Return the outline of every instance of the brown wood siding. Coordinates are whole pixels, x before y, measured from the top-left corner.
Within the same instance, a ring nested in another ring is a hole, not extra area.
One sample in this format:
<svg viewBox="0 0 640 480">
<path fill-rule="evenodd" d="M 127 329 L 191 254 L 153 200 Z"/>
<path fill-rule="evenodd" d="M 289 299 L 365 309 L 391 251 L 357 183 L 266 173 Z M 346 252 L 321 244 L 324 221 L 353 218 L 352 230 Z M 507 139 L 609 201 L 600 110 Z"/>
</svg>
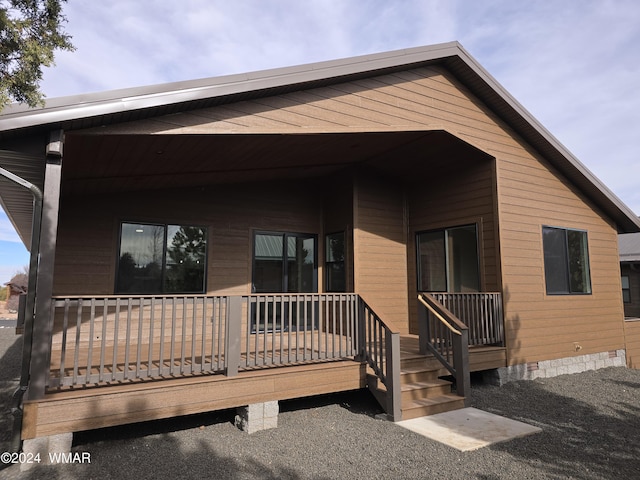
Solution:
<svg viewBox="0 0 640 480">
<path fill-rule="evenodd" d="M 444 130 L 496 158 L 496 181 L 498 197 L 500 265 L 493 267 L 503 281 L 507 332 L 508 362 L 514 364 L 617 349 L 624 345 L 622 301 L 619 286 L 616 229 L 588 200 L 447 72 L 439 67 L 426 67 L 265 99 L 245 102 L 107 128 L 101 132 L 197 134 L 271 132 L 278 133 L 406 130 Z M 374 299 L 382 314 L 405 325 L 407 279 L 400 280 L 401 264 L 406 261 L 406 245 L 402 239 L 402 225 L 397 222 L 401 204 L 400 195 L 362 186 L 356 201 L 354 239 L 356 288 L 369 301 Z M 584 229 L 588 231 L 593 295 L 549 296 L 545 294 L 541 232 L 542 225 Z M 381 195 L 391 196 L 382 209 Z M 385 266 L 376 258 L 385 251 Z M 388 218 L 389 224 L 378 223 Z"/>
<path fill-rule="evenodd" d="M 262 185 L 224 186 L 174 191 L 157 191 L 121 193 L 107 197 L 71 197 L 63 199 L 61 211 L 55 270 L 54 295 L 108 295 L 114 293 L 120 222 L 161 222 L 205 226 L 208 230 L 207 292 L 211 294 L 229 295 L 250 293 L 253 231 L 259 230 L 318 234 L 318 259 L 322 259 L 322 206 L 314 182 L 303 185 L 274 183 Z"/>
<path fill-rule="evenodd" d="M 632 265 L 623 263 L 621 265 L 621 275 L 625 275 L 629 277 L 630 295 L 630 303 L 624 303 L 624 309 L 625 317 L 640 318 L 640 264 L 636 264 Z"/>
<path fill-rule="evenodd" d="M 412 188 L 409 203 L 409 229 L 408 250 L 410 332 L 418 334 L 417 315 L 417 284 L 416 233 L 423 231 L 473 224 L 477 225 L 478 233 L 480 264 L 480 282 L 482 291 L 500 291 L 499 266 L 495 215 L 496 201 L 494 189 L 494 177 L 495 161 L 483 159 L 458 158 L 453 162 L 455 169 L 440 175 L 426 178 L 424 183 Z"/>
<path fill-rule="evenodd" d="M 625 331 L 626 352 L 627 364 L 629 368 L 640 369 L 640 320 L 627 320 L 624 325 Z"/>
<path fill-rule="evenodd" d="M 596 209 L 546 162 L 523 149 L 519 154 L 503 154 L 498 167 L 502 264 L 504 280 L 505 311 L 510 364 L 515 364 L 594 353 L 623 348 L 624 343 L 616 229 Z M 546 295 L 542 237 L 542 229 L 544 225 L 587 230 L 592 291 L 589 295 Z"/>
<path fill-rule="evenodd" d="M 357 180 L 354 196 L 354 255 L 355 289 L 382 319 L 392 327 L 404 334 L 408 331 L 406 234 L 404 199 L 402 191 L 380 180 L 361 175 Z"/>
</svg>

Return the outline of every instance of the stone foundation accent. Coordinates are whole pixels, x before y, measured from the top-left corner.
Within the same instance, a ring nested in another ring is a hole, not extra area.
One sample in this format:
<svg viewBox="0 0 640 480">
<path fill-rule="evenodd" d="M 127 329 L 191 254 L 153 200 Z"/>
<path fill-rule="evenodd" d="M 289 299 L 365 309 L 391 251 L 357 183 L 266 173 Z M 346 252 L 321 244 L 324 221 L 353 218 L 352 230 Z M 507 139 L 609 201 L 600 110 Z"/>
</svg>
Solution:
<svg viewBox="0 0 640 480">
<path fill-rule="evenodd" d="M 49 454 L 61 453 L 68 454 L 71 450 L 73 438 L 73 432 L 44 437 L 40 437 L 23 441 L 22 450 L 26 454 L 31 455 L 33 459 L 39 453 L 40 465 L 44 465 L 51 464 Z M 25 471 L 30 469 L 39 463 L 23 463 L 19 466 L 21 471 Z"/>
<path fill-rule="evenodd" d="M 483 377 L 484 381 L 494 385 L 501 386 L 509 382 L 523 380 L 533 380 L 539 378 L 551 378 L 559 375 L 579 373 L 587 371 L 610 367 L 626 367 L 626 352 L 623 348 L 618 350 L 563 358 L 502 367 L 485 373 Z"/>
<path fill-rule="evenodd" d="M 250 434 L 266 429 L 277 428 L 279 408 L 278 401 L 273 401 L 261 403 L 253 404 L 243 407 L 238 407 L 235 419 L 235 425 L 240 429 Z"/>
</svg>

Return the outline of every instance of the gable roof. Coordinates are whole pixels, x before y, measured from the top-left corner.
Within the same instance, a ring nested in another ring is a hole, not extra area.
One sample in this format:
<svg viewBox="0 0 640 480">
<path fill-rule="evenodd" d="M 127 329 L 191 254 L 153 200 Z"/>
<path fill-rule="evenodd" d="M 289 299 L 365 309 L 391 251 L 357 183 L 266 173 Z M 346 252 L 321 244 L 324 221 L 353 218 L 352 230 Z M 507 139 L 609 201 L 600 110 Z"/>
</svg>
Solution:
<svg viewBox="0 0 640 480">
<path fill-rule="evenodd" d="M 633 233 L 629 234 L 618 235 L 619 245 L 619 253 L 621 262 L 640 262 L 640 233 Z"/>
<path fill-rule="evenodd" d="M 441 44 L 257 72 L 78 95 L 48 100 L 44 108 L 30 109 L 21 105 L 11 105 L 0 114 L 0 142 L 8 146 L 22 138 L 38 136 L 44 139 L 49 131 L 59 129 L 67 131 L 109 125 L 280 94 L 339 83 L 424 66 L 439 65 L 451 72 L 456 78 L 543 156 L 547 159 L 615 222 L 620 232 L 640 232 L 640 221 L 630 209 L 580 162 L 523 107 L 457 42 Z M 0 201 L 28 246 L 24 232 L 30 230 L 31 194 L 20 187 L 10 185 L 5 188 L 4 183 Z M 0 165 L 38 185 L 42 184 L 44 159 L 42 154 L 37 156 L 0 149 Z"/>
</svg>

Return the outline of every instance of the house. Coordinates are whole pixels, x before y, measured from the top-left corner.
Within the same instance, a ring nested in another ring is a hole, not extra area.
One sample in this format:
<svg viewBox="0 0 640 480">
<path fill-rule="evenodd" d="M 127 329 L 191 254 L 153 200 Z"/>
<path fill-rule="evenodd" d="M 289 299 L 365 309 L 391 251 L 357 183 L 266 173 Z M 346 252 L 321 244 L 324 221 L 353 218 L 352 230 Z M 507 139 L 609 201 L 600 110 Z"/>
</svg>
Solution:
<svg viewBox="0 0 640 480">
<path fill-rule="evenodd" d="M 18 274 L 13 277 L 10 282 L 5 284 L 7 294 L 6 295 L 6 309 L 13 312 L 18 312 L 19 300 L 20 296 L 26 294 L 27 290 L 27 274 Z"/>
<path fill-rule="evenodd" d="M 640 318 L 640 234 L 624 234 L 619 236 L 619 246 L 621 269 L 621 278 L 625 317 L 630 318 Z"/>
<path fill-rule="evenodd" d="M 282 69 L 49 100 L 43 109 L 9 108 L 0 115 L 1 201 L 26 246 L 40 255 L 34 298 L 26 309 L 25 338 L 31 338 L 20 437 L 25 440 L 67 432 L 219 409 L 258 405 L 263 413 L 281 399 L 369 387 L 393 421 L 468 405 L 469 371 L 490 371 L 498 382 L 625 364 L 626 343 L 617 235 L 640 231 L 640 220 L 515 100 L 456 42 Z M 441 378 L 451 374 L 456 389 Z"/>
<path fill-rule="evenodd" d="M 619 235 L 619 244 L 622 293 L 624 305 L 625 325 L 625 330 L 629 339 L 627 343 L 627 362 L 630 367 L 635 368 L 640 368 L 640 248 L 640 234 L 636 233 Z"/>
</svg>

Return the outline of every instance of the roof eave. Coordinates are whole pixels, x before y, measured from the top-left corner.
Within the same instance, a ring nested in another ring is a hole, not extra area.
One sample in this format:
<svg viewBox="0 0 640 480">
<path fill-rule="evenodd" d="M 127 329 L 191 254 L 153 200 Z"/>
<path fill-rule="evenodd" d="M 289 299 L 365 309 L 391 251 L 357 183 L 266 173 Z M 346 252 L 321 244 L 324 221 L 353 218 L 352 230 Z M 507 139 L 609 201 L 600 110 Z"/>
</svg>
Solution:
<svg viewBox="0 0 640 480">
<path fill-rule="evenodd" d="M 323 80 L 337 79 L 433 61 L 440 61 L 459 54 L 463 51 L 458 41 L 425 47 L 419 47 L 296 66 L 194 80 L 63 97 L 48 100 L 44 107 L 32 109 L 18 104 L 9 105 L 0 116 L 0 132 L 47 125 L 54 125 L 67 121 L 116 114 L 172 105 L 185 104 L 201 100 L 272 89 L 285 86 L 303 85 Z"/>
<path fill-rule="evenodd" d="M 7 108 L 0 116 L 0 134 L 45 127 L 60 128 L 66 123 L 92 118 L 105 124 L 121 121 L 122 114 L 171 106 L 185 107 L 208 99 L 230 97 L 255 92 L 268 92 L 286 87 L 297 86 L 304 88 L 317 82 L 343 81 L 351 78 L 381 73 L 385 71 L 436 62 L 444 65 L 469 88 L 493 109 L 544 156 L 549 158 L 615 221 L 619 232 L 640 232 L 640 219 L 517 101 L 457 42 L 426 46 L 303 65 L 211 78 L 116 90 L 100 93 L 78 95 L 49 100 L 43 108 L 31 109 L 14 105 Z"/>
</svg>

